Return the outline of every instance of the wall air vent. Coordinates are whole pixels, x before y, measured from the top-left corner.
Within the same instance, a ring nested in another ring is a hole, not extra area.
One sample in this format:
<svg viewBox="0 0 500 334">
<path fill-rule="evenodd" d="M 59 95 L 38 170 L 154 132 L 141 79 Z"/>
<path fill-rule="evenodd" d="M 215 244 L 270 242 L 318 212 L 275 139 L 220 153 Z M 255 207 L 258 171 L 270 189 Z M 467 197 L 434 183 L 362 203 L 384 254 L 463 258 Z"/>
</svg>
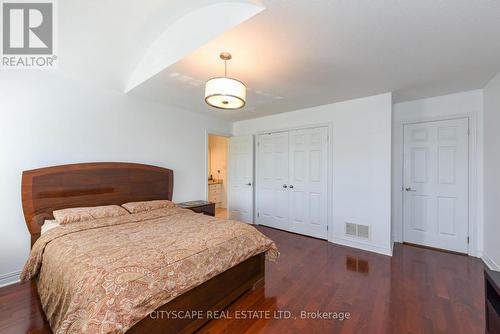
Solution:
<svg viewBox="0 0 500 334">
<path fill-rule="evenodd" d="M 370 227 L 366 225 L 359 225 L 358 223 L 357 228 L 357 236 L 361 238 L 369 239 L 370 237 Z"/>
<path fill-rule="evenodd" d="M 345 223 L 345 234 L 347 235 L 356 237 L 357 235 L 357 228 L 356 224 L 350 223 Z"/>
<path fill-rule="evenodd" d="M 345 234 L 349 236 L 365 239 L 370 239 L 370 226 L 366 225 L 357 224 L 345 222 Z"/>
</svg>

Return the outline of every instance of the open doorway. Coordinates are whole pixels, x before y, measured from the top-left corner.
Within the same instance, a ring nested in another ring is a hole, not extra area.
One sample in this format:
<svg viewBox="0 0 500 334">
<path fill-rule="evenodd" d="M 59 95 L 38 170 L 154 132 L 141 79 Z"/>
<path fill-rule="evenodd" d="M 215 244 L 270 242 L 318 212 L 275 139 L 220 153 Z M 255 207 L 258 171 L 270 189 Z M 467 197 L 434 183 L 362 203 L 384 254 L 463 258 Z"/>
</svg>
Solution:
<svg viewBox="0 0 500 334">
<path fill-rule="evenodd" d="M 208 136 L 208 174 L 208 201 L 215 203 L 215 214 L 217 218 L 228 219 L 227 200 L 227 188 L 228 172 L 227 168 L 228 156 L 228 145 L 229 141 L 227 137 L 210 134 Z"/>
</svg>

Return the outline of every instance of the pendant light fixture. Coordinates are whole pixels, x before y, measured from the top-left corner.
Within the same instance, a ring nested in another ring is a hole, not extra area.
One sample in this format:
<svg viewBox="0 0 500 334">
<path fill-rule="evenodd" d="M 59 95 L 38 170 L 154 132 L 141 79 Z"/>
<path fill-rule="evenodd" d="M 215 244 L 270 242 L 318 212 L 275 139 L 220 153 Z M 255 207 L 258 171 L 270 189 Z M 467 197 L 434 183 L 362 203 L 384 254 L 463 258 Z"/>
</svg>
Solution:
<svg viewBox="0 0 500 334">
<path fill-rule="evenodd" d="M 242 82 L 232 78 L 227 78 L 227 61 L 232 58 L 231 54 L 227 52 L 220 53 L 220 57 L 224 62 L 224 69 L 225 67 L 224 77 L 216 77 L 207 81 L 205 87 L 205 101 L 207 104 L 216 108 L 231 110 L 239 109 L 245 106 L 246 100 L 246 87 Z"/>
</svg>

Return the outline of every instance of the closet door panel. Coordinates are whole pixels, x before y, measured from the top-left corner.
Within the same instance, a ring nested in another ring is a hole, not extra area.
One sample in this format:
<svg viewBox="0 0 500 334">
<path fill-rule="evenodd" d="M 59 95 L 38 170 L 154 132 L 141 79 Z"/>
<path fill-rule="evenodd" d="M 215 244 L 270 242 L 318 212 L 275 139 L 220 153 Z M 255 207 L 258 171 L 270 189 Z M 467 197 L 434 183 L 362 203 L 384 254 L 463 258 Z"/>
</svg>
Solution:
<svg viewBox="0 0 500 334">
<path fill-rule="evenodd" d="M 319 128 L 305 129 L 290 131 L 290 184 L 289 188 L 290 196 L 290 231 L 315 237 L 327 239 L 327 169 L 328 135 L 326 126 Z"/>
<path fill-rule="evenodd" d="M 290 155 L 290 182 L 289 186 L 290 202 L 290 231 L 302 234 L 307 234 L 307 223 L 309 215 L 309 208 L 307 194 L 308 157 L 308 138 L 310 135 L 310 129 L 303 129 L 301 130 L 294 130 L 290 131 L 290 145 L 289 149 Z"/>
<path fill-rule="evenodd" d="M 257 186 L 258 216 L 259 224 L 325 239 L 327 234 L 328 148 L 328 127 L 319 127 L 308 129 L 292 130 L 283 132 L 260 135 L 258 139 L 258 182 Z"/>
<path fill-rule="evenodd" d="M 258 169 L 258 191 L 257 195 L 258 199 L 258 220 L 259 224 L 281 229 L 288 230 L 289 205 L 289 200 L 288 185 L 285 189 L 284 185 L 288 184 L 289 177 L 288 142 L 288 132 L 281 132 L 270 134 L 260 135 L 258 147 L 259 152 Z"/>
</svg>

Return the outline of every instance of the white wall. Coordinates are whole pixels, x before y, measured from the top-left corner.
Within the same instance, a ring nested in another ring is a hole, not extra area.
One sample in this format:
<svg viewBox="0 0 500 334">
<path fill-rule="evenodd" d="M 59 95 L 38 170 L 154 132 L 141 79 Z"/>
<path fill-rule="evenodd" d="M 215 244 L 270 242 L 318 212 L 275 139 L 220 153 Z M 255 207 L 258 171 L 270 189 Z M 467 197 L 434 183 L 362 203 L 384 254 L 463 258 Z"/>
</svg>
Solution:
<svg viewBox="0 0 500 334">
<path fill-rule="evenodd" d="M 470 209 L 469 216 L 470 226 L 469 233 L 470 239 L 469 254 L 480 257 L 482 250 L 482 196 L 482 121 L 483 99 L 482 90 L 474 90 L 465 92 L 395 104 L 393 108 L 393 127 L 392 131 L 393 137 L 392 211 L 393 239 L 399 242 L 403 240 L 402 217 L 402 191 L 403 139 L 403 124 L 418 121 L 445 119 L 457 117 L 469 117 L 471 130 L 470 143 L 471 160 L 470 169 L 470 180 L 472 180 L 470 191 Z"/>
<path fill-rule="evenodd" d="M 46 72 L 22 71 L 2 71 L 0 78 L 0 183 L 0 207 L 2 214 L 0 240 L 0 285 L 16 280 L 29 252 L 29 235 L 22 213 L 20 187 L 21 171 L 47 166 L 80 162 L 105 161 L 117 161 L 136 162 L 168 167 L 174 169 L 174 201 L 204 199 L 206 183 L 205 157 L 207 129 L 228 133 L 232 130 L 229 123 L 190 112 L 140 100 L 116 92 L 99 90 L 94 87 L 80 84 Z"/>
<path fill-rule="evenodd" d="M 500 72 L 484 89 L 484 247 L 483 258 L 488 265 L 493 269 L 500 270 L 500 169 Z"/>
<path fill-rule="evenodd" d="M 391 116 L 392 100 L 391 93 L 380 95 L 274 115 L 233 123 L 233 131 L 235 135 L 254 134 L 259 132 L 327 123 L 333 124 L 333 197 L 331 215 L 329 240 L 337 243 L 387 254 L 392 254 L 390 217 L 391 213 Z M 372 225 L 372 239 L 368 241 L 356 241 L 344 235 L 344 222 Z"/>
</svg>

